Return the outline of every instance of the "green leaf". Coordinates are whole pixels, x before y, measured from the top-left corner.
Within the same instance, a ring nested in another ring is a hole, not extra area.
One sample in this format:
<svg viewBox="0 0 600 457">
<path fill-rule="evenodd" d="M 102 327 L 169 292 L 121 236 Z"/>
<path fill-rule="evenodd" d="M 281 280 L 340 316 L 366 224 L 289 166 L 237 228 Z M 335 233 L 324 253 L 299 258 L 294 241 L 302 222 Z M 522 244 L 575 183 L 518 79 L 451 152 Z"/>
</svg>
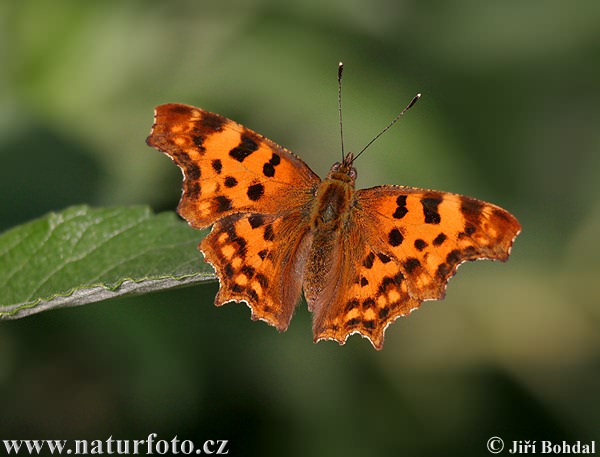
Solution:
<svg viewBox="0 0 600 457">
<path fill-rule="evenodd" d="M 205 233 L 191 228 L 172 213 L 153 214 L 148 207 L 91 208 L 86 206 L 75 206 L 58 213 L 51 213 L 43 217 L 12 229 L 0 235 L 0 318 L 11 319 L 22 317 L 52 308 L 81 305 L 127 294 L 137 294 L 182 286 L 215 279 L 213 268 L 205 263 L 196 246 Z"/>
</svg>

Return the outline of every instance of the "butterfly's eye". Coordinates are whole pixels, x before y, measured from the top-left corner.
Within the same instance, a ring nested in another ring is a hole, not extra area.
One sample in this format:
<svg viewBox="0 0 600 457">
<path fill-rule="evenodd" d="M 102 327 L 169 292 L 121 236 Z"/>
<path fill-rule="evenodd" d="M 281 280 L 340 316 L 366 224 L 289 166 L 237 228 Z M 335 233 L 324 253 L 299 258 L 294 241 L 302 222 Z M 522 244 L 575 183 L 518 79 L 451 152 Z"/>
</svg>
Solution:
<svg viewBox="0 0 600 457">
<path fill-rule="evenodd" d="M 331 170 L 333 172 L 338 172 L 340 168 L 341 164 L 342 163 L 337 162 L 333 164 Z"/>
<path fill-rule="evenodd" d="M 349 176 L 352 178 L 350 179 L 356 180 L 357 176 L 357 172 L 355 168 L 353 166 L 351 169 L 350 167 Z"/>
</svg>

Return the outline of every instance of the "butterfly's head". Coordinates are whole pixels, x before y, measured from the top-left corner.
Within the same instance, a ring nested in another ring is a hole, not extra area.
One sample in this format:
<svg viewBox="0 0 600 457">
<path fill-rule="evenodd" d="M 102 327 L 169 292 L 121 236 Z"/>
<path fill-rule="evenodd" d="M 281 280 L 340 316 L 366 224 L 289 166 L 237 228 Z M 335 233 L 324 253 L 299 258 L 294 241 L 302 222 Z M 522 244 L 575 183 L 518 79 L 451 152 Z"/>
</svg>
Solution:
<svg viewBox="0 0 600 457">
<path fill-rule="evenodd" d="M 355 181 L 357 177 L 357 171 L 353 166 L 354 154 L 351 152 L 346 155 L 341 163 L 337 162 L 333 164 L 327 177 L 329 179 L 334 179 L 342 181 L 348 183 L 353 186 L 355 185 Z"/>
</svg>

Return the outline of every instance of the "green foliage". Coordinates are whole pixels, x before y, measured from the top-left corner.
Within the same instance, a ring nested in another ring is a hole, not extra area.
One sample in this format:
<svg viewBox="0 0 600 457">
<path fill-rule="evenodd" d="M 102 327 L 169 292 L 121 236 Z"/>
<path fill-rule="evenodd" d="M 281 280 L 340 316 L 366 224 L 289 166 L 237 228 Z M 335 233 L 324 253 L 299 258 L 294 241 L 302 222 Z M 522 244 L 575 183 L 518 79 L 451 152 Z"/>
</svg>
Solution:
<svg viewBox="0 0 600 457">
<path fill-rule="evenodd" d="M 214 279 L 212 268 L 203 262 L 196 246 L 201 235 L 171 213 L 154 214 L 146 207 L 91 208 L 87 206 L 75 206 L 58 213 L 51 213 L 41 218 L 11 229 L 0 236 L 0 289 L 2 293 L 0 301 L 0 318 L 19 318 L 48 309 L 85 304 L 123 295 L 142 293 L 181 286 Z"/>
</svg>

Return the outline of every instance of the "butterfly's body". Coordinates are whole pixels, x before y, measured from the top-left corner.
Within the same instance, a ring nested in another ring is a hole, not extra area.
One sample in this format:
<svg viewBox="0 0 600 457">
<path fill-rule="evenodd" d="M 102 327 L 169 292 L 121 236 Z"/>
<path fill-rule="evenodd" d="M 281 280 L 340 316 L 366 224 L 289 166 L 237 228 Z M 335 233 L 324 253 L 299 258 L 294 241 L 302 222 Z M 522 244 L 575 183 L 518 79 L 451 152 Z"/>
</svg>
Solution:
<svg viewBox="0 0 600 457">
<path fill-rule="evenodd" d="M 335 163 L 328 175 L 318 186 L 315 197 L 311 202 L 310 221 L 308 225 L 310 230 L 306 237 L 310 242 L 309 253 L 304 272 L 304 294 L 310 310 L 314 312 L 319 305 L 332 301 L 339 285 L 340 273 L 343 240 L 346 236 L 352 221 L 352 212 L 356 204 L 355 195 L 355 187 L 356 171 L 352 166 L 352 154 L 348 154 L 343 163 Z"/>
<path fill-rule="evenodd" d="M 262 319 L 280 330 L 286 329 L 303 291 L 313 318 L 314 340 L 333 339 L 343 344 L 352 332 L 367 337 L 378 350 L 382 347 L 385 328 L 397 318 L 417 308 L 423 300 L 443 298 L 447 282 L 462 262 L 484 258 L 506 261 L 520 225 L 511 214 L 494 205 L 460 195 L 401 186 L 382 186 L 355 191 L 356 172 L 351 153 L 334 166 L 323 181 L 293 154 L 265 138 L 223 117 L 186 105 L 168 104 L 157 107 L 154 126 L 147 142 L 167 154 L 184 170 L 184 192 L 178 211 L 193 227 L 202 228 L 213 224 L 212 232 L 199 244 L 206 260 L 214 266 L 220 282 L 220 289 L 215 301 L 218 306 L 232 300 L 245 302 L 251 307 L 253 319 Z"/>
</svg>

